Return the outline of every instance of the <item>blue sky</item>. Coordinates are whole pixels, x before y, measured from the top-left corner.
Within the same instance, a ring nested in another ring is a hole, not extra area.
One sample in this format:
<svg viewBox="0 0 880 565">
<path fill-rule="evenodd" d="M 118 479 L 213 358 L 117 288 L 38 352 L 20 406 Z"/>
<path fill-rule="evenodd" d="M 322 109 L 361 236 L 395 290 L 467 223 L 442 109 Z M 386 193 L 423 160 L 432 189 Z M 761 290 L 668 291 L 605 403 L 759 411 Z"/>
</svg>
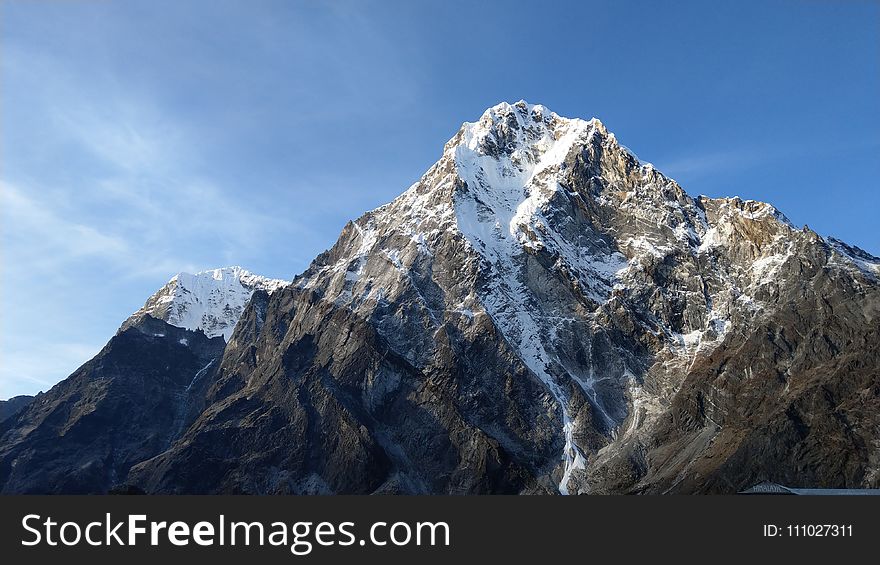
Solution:
<svg viewBox="0 0 880 565">
<path fill-rule="evenodd" d="M 206 1 L 4 0 L 0 5 L 0 193 L 0 398 L 47 389 L 97 352 L 127 316 L 175 273 L 238 264 L 268 277 L 293 278 L 318 253 L 331 245 L 346 221 L 397 196 L 433 163 L 457 128 L 499 101 L 524 99 L 570 117 L 599 117 L 629 148 L 677 180 L 692 193 L 769 200 L 796 222 L 880 254 L 880 104 L 880 3 L 870 1 L 650 2 L 536 2 Z"/>
</svg>

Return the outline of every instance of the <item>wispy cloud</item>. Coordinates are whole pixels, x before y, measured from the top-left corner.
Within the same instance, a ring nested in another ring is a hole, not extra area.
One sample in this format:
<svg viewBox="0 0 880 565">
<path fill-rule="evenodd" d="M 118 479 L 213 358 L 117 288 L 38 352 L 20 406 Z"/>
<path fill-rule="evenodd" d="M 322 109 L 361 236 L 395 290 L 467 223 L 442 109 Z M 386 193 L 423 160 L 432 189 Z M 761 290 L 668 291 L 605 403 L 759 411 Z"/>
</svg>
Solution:
<svg viewBox="0 0 880 565">
<path fill-rule="evenodd" d="M 86 360 L 94 356 L 102 348 L 102 343 L 96 341 L 95 343 L 63 342 L 52 344 L 50 354 L 38 355 L 19 355 L 14 351 L 4 352 L 0 369 L 0 400 L 21 394 L 32 394 L 40 390 L 46 391 L 58 381 L 58 375 L 68 375 Z"/>
<path fill-rule="evenodd" d="M 62 266 L 67 262 L 83 257 L 94 256 L 111 260 L 117 260 L 128 252 L 128 244 L 123 238 L 107 234 L 94 227 L 60 216 L 47 204 L 27 195 L 24 190 L 7 182 L 0 181 L 0 200 L 3 210 L 3 229 L 4 249 L 7 255 L 6 260 L 12 259 L 19 268 L 27 268 L 44 271 Z"/>
<path fill-rule="evenodd" d="M 112 262 L 119 271 L 148 275 L 165 268 L 168 276 L 183 268 L 213 266 L 218 259 L 237 256 L 242 263 L 272 227 L 272 218 L 243 197 L 238 187 L 223 187 L 218 181 L 195 172 L 195 164 L 201 160 L 199 137 L 179 120 L 161 111 L 152 100 L 109 77 L 95 77 L 104 84 L 90 92 L 80 92 L 74 77 L 47 58 L 34 54 L 34 68 L 16 62 L 12 66 L 24 83 L 39 83 L 44 98 L 38 106 L 45 117 L 40 134 L 52 148 L 49 158 L 65 158 L 59 152 L 87 154 L 89 165 L 75 170 L 75 175 L 59 177 L 36 170 L 42 162 L 24 163 L 13 162 L 12 173 L 4 172 L 3 198 L 8 217 L 4 236 L 9 246 L 46 272 L 85 255 Z M 28 58 L 28 54 L 15 49 L 12 56 Z M 6 128 L 3 136 L 17 137 Z"/>
<path fill-rule="evenodd" d="M 0 322 L 0 397 L 48 388 L 98 351 L 121 321 L 174 273 L 234 264 L 246 264 L 268 239 L 293 229 L 279 222 L 296 223 L 259 207 L 241 187 L 231 186 L 220 176 L 208 176 L 196 166 L 203 158 L 199 136 L 178 116 L 162 111 L 149 96 L 100 75 L 93 78 L 101 84 L 88 90 L 58 62 L 35 54 L 32 66 L 25 63 L 29 54 L 18 48 L 4 69 L 4 78 L 35 87 L 27 115 L 3 120 L 3 167 L 0 173 L 0 251 L 3 263 L 0 275 L 3 316 Z"/>
<path fill-rule="evenodd" d="M 740 149 L 734 150 L 720 151 L 682 157 L 660 162 L 657 165 L 660 170 L 671 176 L 683 175 L 696 176 L 716 173 L 753 166 L 763 160 L 773 158 L 770 154 L 757 152 L 751 149 Z"/>
<path fill-rule="evenodd" d="M 100 105 L 72 94 L 63 104 L 52 108 L 51 118 L 54 122 L 55 131 L 71 139 L 106 165 L 126 174 L 141 174 L 146 171 L 162 172 L 172 163 L 178 161 L 183 147 L 182 132 L 179 127 L 167 122 L 154 108 L 123 95 L 110 93 L 110 99 L 102 101 Z"/>
<path fill-rule="evenodd" d="M 706 152 L 694 152 L 690 154 L 658 161 L 656 165 L 663 172 L 673 177 L 686 176 L 694 178 L 734 171 L 749 171 L 761 166 L 795 158 L 836 155 L 873 148 L 880 145 L 880 139 L 873 135 L 865 137 L 847 139 L 842 142 L 829 143 L 827 140 L 819 139 L 804 140 L 799 143 L 779 144 L 769 146 L 765 144 L 748 147 L 725 148 Z"/>
</svg>

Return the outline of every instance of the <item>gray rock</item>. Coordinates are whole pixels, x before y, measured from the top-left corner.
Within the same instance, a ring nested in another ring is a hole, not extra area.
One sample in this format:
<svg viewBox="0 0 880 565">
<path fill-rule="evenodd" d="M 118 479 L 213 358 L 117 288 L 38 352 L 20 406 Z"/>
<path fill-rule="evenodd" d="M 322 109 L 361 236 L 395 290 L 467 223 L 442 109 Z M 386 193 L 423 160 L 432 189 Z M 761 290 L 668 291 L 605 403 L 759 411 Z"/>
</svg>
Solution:
<svg viewBox="0 0 880 565">
<path fill-rule="evenodd" d="M 12 397 L 7 400 L 0 400 L 0 423 L 14 415 L 32 402 L 35 397 L 28 395 L 21 395 Z"/>
</svg>

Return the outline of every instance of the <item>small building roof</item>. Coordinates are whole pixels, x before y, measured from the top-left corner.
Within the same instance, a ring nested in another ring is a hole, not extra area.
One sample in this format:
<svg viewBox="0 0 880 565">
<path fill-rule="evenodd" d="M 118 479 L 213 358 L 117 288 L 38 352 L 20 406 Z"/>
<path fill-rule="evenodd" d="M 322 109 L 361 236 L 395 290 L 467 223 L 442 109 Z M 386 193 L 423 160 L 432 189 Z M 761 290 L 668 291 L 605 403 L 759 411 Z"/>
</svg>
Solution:
<svg viewBox="0 0 880 565">
<path fill-rule="evenodd" d="M 740 494 L 757 495 L 865 495 L 880 495 L 880 489 L 836 489 L 814 488 L 797 488 L 781 485 L 769 481 L 764 481 L 738 493 Z"/>
</svg>

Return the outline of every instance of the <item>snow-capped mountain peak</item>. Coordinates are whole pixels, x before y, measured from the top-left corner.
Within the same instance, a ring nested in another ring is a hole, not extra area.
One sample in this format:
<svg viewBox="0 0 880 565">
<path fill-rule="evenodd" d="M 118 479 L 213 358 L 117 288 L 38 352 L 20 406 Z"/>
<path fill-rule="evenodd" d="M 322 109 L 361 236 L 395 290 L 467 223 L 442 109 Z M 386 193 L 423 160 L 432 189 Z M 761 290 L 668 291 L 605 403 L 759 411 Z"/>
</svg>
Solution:
<svg viewBox="0 0 880 565">
<path fill-rule="evenodd" d="M 238 266 L 231 266 L 191 274 L 182 272 L 174 276 L 158 291 L 150 297 L 142 308 L 132 315 L 131 320 L 146 314 L 164 321 L 171 325 L 192 330 L 200 329 L 209 337 L 222 336 L 228 341 L 238 320 L 254 291 L 265 290 L 270 294 L 288 285 L 288 281 L 266 278 L 252 273 Z"/>
<path fill-rule="evenodd" d="M 560 149 L 570 147 L 578 138 L 578 134 L 587 134 L 593 129 L 607 133 L 600 121 L 595 118 L 589 120 L 563 118 L 542 105 L 531 105 L 522 100 L 513 104 L 503 102 L 486 110 L 477 122 L 465 122 L 458 133 L 446 146 L 446 152 L 454 151 L 458 154 L 475 151 L 479 155 L 499 158 L 506 155 L 527 168 L 534 164 L 537 157 L 556 147 L 557 158 L 565 156 Z"/>
<path fill-rule="evenodd" d="M 813 264 L 842 265 L 856 285 L 868 284 L 863 275 L 876 275 L 874 258 L 837 244 L 829 262 L 824 243 L 817 234 L 796 228 L 773 205 L 737 198 L 695 198 L 653 166 L 642 162 L 596 119 L 563 118 L 542 106 L 521 102 L 492 106 L 476 122 L 465 122 L 444 147 L 443 156 L 400 197 L 347 225 L 336 245 L 317 259 L 295 284 L 337 307 L 350 308 L 359 318 L 377 321 L 379 332 L 415 367 L 427 366 L 437 345 L 424 331 L 440 332 L 450 324 L 465 333 L 490 324 L 511 351 L 544 386 L 558 411 L 562 449 L 558 491 L 578 491 L 591 452 L 577 432 L 589 418 L 589 426 L 609 436 L 634 436 L 663 410 L 643 386 L 644 370 L 657 358 L 657 373 L 671 379 L 746 329 L 776 312 L 779 281 Z M 623 333 L 611 334 L 615 319 L 626 328 Z M 654 358 L 641 357 L 642 348 L 650 349 Z"/>
<path fill-rule="evenodd" d="M 269 302 L 253 289 L 277 290 L 288 283 L 261 278 L 237 267 L 177 275 L 157 292 L 96 358 L 17 416 L 0 441 L 0 492 L 38 492 L 53 485 L 70 492 L 105 492 L 117 485 L 151 492 L 352 493 L 667 493 L 736 492 L 764 477 L 819 486 L 880 487 L 877 449 L 880 439 L 880 395 L 875 393 L 880 356 L 880 257 L 793 224 L 770 204 L 738 198 L 691 197 L 676 182 L 634 156 L 597 120 L 562 119 L 544 106 L 501 103 L 458 130 L 434 165 L 401 196 L 347 224 L 337 242 Z"/>
</svg>

